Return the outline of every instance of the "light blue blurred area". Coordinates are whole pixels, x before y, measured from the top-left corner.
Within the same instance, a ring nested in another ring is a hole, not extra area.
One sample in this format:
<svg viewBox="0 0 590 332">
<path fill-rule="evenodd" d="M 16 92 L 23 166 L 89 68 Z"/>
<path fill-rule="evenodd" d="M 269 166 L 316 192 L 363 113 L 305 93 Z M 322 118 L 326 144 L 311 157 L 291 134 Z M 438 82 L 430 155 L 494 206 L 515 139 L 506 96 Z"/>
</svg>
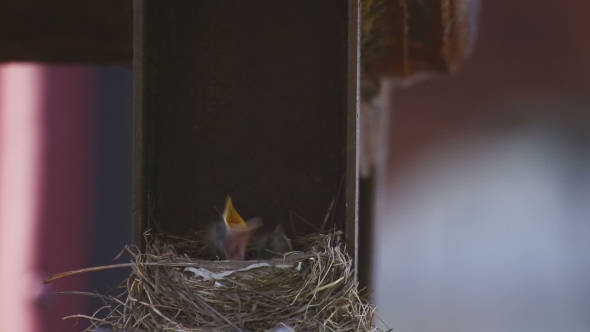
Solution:
<svg viewBox="0 0 590 332">
<path fill-rule="evenodd" d="M 589 115 L 562 121 L 558 104 L 553 117 L 526 116 L 518 125 L 474 127 L 440 144 L 407 165 L 390 185 L 387 207 L 382 210 L 376 224 L 374 296 L 379 313 L 394 331 L 475 331 L 482 332 L 513 331 L 590 331 L 590 126 L 586 118 L 590 118 L 590 104 L 575 105 Z"/>
</svg>

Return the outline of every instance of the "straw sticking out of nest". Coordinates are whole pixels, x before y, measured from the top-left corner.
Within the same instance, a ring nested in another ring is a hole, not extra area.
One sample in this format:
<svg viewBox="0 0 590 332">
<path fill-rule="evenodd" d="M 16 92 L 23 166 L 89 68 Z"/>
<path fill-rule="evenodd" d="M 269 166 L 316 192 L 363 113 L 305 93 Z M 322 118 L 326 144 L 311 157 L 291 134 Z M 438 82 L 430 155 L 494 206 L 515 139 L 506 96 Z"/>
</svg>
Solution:
<svg viewBox="0 0 590 332">
<path fill-rule="evenodd" d="M 282 257 L 264 261 L 213 261 L 194 259 L 178 251 L 198 251 L 201 244 L 195 240 L 146 235 L 147 245 L 145 253 L 139 253 L 135 250 L 127 249 L 133 256 L 131 273 L 124 286 L 125 291 L 117 296 L 94 295 L 101 297 L 105 304 L 102 310 L 109 310 L 108 316 L 103 320 L 79 315 L 71 316 L 88 318 L 92 325 L 88 330 L 100 326 L 116 329 L 160 331 L 267 331 L 285 324 L 296 331 L 373 331 L 374 307 L 360 299 L 353 276 L 352 261 L 340 240 L 341 232 L 327 235 L 316 234 L 297 240 L 297 244 L 305 250 L 286 254 Z"/>
</svg>

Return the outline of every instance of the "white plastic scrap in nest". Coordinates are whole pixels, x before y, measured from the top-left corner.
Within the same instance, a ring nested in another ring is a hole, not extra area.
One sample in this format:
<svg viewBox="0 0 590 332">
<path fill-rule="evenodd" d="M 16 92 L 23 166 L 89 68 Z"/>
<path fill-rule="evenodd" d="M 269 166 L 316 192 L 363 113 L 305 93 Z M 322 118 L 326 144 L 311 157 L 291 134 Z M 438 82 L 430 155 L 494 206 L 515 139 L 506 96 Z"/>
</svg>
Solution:
<svg viewBox="0 0 590 332">
<path fill-rule="evenodd" d="M 237 272 L 243 272 L 257 268 L 270 267 L 274 267 L 282 269 L 286 269 L 295 267 L 297 271 L 301 271 L 301 262 L 298 262 L 297 266 L 290 264 L 283 264 L 273 265 L 266 263 L 257 263 L 253 264 L 241 269 L 230 271 L 225 271 L 220 273 L 216 273 L 208 270 L 204 268 L 200 268 L 186 267 L 182 272 L 190 272 L 194 273 L 195 277 L 202 277 L 205 281 L 216 280 L 221 280 L 230 275 Z"/>
</svg>

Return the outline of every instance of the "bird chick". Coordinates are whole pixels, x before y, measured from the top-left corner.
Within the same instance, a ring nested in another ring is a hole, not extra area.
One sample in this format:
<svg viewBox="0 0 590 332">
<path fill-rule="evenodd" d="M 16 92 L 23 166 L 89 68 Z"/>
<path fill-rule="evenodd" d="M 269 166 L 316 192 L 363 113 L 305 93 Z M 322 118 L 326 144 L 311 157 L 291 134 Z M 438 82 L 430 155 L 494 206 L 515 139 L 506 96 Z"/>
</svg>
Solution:
<svg viewBox="0 0 590 332">
<path fill-rule="evenodd" d="M 292 251 L 292 245 L 290 239 L 286 235 L 281 225 L 278 225 L 272 233 L 266 234 L 254 238 L 254 247 L 256 254 L 256 259 L 267 260 L 285 253 Z"/>
<path fill-rule="evenodd" d="M 230 197 L 228 195 L 221 221 L 215 223 L 213 227 L 213 242 L 218 254 L 222 259 L 243 261 L 245 257 L 246 248 L 255 230 L 262 226 L 262 219 L 258 217 L 250 219 L 246 223 L 234 208 Z"/>
</svg>

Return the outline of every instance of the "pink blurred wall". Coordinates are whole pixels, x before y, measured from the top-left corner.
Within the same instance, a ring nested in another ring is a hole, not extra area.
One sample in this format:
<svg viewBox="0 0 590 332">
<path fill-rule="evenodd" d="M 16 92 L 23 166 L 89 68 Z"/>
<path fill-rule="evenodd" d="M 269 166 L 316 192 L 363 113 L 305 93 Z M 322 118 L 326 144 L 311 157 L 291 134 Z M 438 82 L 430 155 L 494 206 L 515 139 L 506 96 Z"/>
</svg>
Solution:
<svg viewBox="0 0 590 332">
<path fill-rule="evenodd" d="M 43 99 L 44 95 L 43 70 L 40 66 L 30 65 L 4 65 L 0 69 L 0 291 L 0 331 L 19 331 L 30 332 L 38 330 L 39 322 L 35 305 L 41 281 L 37 272 L 38 246 L 42 198 L 40 193 L 42 185 L 41 166 L 43 147 Z"/>
<path fill-rule="evenodd" d="M 86 298 L 54 295 L 55 291 L 83 289 L 87 282 L 87 276 L 76 277 L 47 286 L 42 286 L 42 280 L 46 275 L 88 266 L 88 225 L 90 196 L 89 179 L 92 168 L 89 151 L 91 130 L 90 122 L 92 94 L 91 71 L 83 67 L 52 67 L 35 64 L 5 64 L 0 66 L 0 292 L 0 331 L 61 331 L 72 330 L 73 320 L 63 321 L 57 318 L 80 312 L 87 313 Z M 84 323 L 73 330 L 82 330 Z"/>
</svg>

